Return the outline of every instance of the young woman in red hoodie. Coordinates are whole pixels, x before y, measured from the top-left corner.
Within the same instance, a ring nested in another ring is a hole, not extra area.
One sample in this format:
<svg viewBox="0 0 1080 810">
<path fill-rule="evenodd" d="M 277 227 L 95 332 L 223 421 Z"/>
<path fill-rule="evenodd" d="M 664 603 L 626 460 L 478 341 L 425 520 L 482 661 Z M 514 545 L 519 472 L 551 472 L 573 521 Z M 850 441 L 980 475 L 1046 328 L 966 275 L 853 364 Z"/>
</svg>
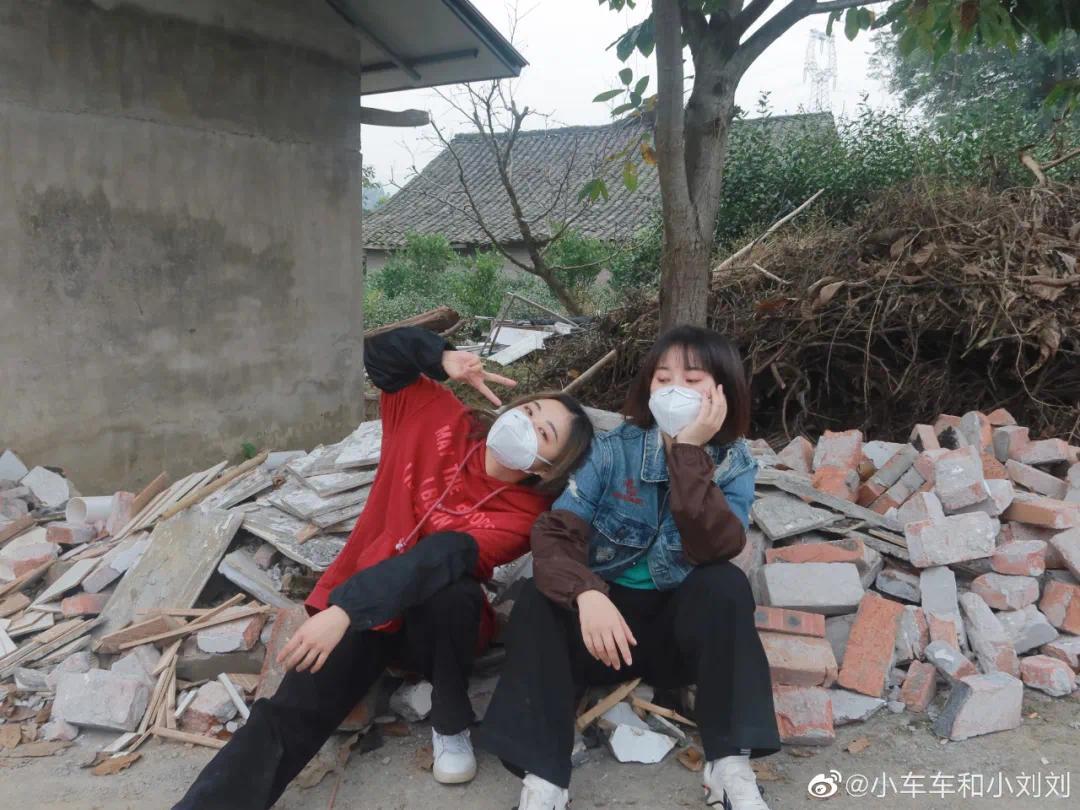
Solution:
<svg viewBox="0 0 1080 810">
<path fill-rule="evenodd" d="M 269 808 L 392 662 L 418 671 L 432 682 L 432 722 L 436 780 L 447 783 L 470 781 L 477 769 L 468 730 L 474 718 L 466 690 L 474 655 L 488 644 L 495 623 L 481 587 L 495 568 L 527 553 L 532 522 L 549 506 L 588 449 L 593 428 L 577 401 L 563 394 L 537 395 L 510 404 L 498 419 L 467 407 L 436 380 L 452 379 L 468 383 L 499 405 L 487 382 L 513 385 L 513 381 L 485 371 L 478 356 L 457 351 L 439 336 L 418 328 L 403 328 L 366 340 L 364 361 L 369 378 L 381 390 L 382 448 L 380 464 L 368 501 L 342 552 L 321 578 L 305 604 L 311 616 L 296 632 L 279 657 L 287 672 L 275 696 L 255 702 L 248 721 L 209 763 L 175 808 L 179 810 Z"/>
</svg>

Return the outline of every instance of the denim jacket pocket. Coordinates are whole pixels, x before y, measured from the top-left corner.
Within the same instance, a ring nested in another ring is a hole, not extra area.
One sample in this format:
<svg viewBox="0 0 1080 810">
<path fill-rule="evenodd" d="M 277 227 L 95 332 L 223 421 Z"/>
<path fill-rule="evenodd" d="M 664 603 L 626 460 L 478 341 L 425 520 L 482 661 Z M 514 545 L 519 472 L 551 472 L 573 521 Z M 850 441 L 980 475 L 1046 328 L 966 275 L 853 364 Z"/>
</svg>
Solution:
<svg viewBox="0 0 1080 810">
<path fill-rule="evenodd" d="M 637 551 L 649 546 L 656 533 L 655 528 L 640 520 L 610 507 L 606 507 L 599 510 L 594 520 L 594 527 L 606 540 L 613 544 Z"/>
</svg>

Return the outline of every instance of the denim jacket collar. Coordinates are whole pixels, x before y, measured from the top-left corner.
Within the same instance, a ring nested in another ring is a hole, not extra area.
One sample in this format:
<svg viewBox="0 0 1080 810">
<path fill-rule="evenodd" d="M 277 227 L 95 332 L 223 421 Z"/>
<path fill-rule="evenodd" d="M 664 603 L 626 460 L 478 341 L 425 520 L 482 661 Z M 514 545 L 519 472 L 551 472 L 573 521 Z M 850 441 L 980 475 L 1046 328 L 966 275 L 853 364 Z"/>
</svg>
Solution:
<svg viewBox="0 0 1080 810">
<path fill-rule="evenodd" d="M 669 482 L 669 476 L 664 445 L 661 430 L 654 424 L 650 429 L 644 432 L 644 441 L 641 472 L 641 477 L 643 481 L 654 483 Z M 726 448 L 719 448 L 713 445 L 706 445 L 705 449 L 715 463 L 719 465 L 726 458 Z"/>
</svg>

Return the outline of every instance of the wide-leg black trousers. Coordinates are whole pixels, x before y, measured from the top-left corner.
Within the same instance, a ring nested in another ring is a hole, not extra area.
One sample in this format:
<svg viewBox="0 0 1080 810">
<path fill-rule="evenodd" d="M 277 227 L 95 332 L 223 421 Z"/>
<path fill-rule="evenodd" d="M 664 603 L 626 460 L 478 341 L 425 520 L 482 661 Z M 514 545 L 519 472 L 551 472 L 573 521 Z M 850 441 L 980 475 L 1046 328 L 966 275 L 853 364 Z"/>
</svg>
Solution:
<svg viewBox="0 0 1080 810">
<path fill-rule="evenodd" d="M 610 597 L 629 625 L 638 643 L 632 650 L 633 665 L 617 671 L 590 657 L 583 643 L 577 614 L 552 603 L 529 582 L 515 603 L 507 635 L 508 654 L 504 672 L 480 727 L 472 735 L 477 746 L 498 755 L 513 771 L 531 773 L 562 787 L 569 787 L 576 703 L 585 686 L 617 683 L 639 676 L 658 689 L 697 684 L 694 714 L 700 730 L 706 757 L 711 760 L 746 750 L 755 758 L 781 749 L 774 713 L 768 661 L 754 625 L 754 601 L 746 575 L 732 563 L 725 562 L 697 567 L 677 588 L 669 591 L 639 590 L 612 585 Z"/>
</svg>

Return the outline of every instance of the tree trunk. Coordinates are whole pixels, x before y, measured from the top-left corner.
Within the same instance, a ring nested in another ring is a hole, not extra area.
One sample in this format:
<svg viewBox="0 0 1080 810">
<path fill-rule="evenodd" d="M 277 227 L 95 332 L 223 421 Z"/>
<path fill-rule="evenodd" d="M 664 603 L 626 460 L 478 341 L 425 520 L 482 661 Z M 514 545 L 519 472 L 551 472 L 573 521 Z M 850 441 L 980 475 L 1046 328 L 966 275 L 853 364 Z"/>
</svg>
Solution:
<svg viewBox="0 0 1080 810">
<path fill-rule="evenodd" d="M 560 280 L 550 266 L 548 266 L 539 252 L 533 244 L 528 248 L 533 267 L 531 272 L 545 282 L 549 289 L 570 315 L 577 316 L 585 315 L 583 309 L 572 293 Z"/>
<path fill-rule="evenodd" d="M 711 251 L 712 240 L 704 241 L 695 226 L 690 228 L 691 222 L 676 222 L 665 215 L 664 222 L 664 237 L 661 260 L 660 313 L 660 332 L 665 331 L 677 325 L 687 324 L 705 326 L 707 317 Z"/>
</svg>

